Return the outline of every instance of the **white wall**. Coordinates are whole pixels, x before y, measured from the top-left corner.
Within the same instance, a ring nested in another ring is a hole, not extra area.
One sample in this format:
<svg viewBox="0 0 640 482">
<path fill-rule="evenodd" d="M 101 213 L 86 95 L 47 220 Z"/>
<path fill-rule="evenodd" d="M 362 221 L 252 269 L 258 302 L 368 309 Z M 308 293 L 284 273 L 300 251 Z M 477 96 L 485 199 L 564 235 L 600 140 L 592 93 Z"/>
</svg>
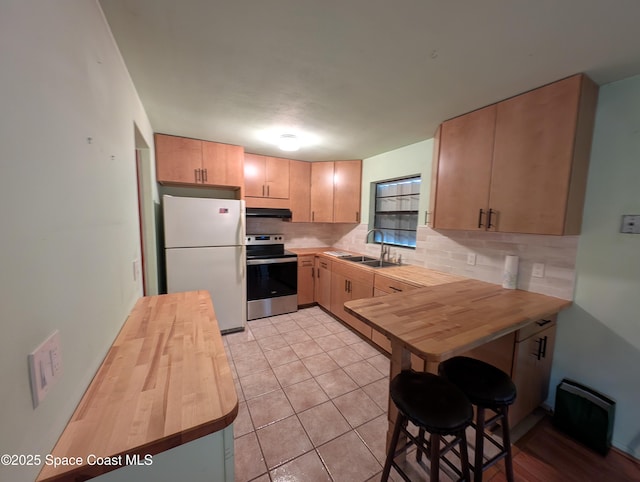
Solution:
<svg viewBox="0 0 640 482">
<path fill-rule="evenodd" d="M 582 229 L 577 253 L 576 288 L 574 306 L 560 315 L 552 376 L 552 401 L 555 394 L 555 387 L 563 377 L 572 378 L 603 392 L 618 401 L 614 432 L 614 445 L 640 458 L 640 338 L 640 235 L 620 234 L 621 214 L 640 214 L 640 191 L 637 186 L 640 175 L 640 76 L 601 87 L 599 98 Z"/>
<path fill-rule="evenodd" d="M 136 192 L 134 122 L 151 150 L 153 145 L 152 129 L 97 2 L 84 0 L 3 0 L 0 15 L 0 217 L 0 383 L 0 454 L 48 454 L 136 300 L 142 293 L 141 282 L 133 280 L 132 260 L 140 256 Z M 60 330 L 64 368 L 64 377 L 37 409 L 32 408 L 26 356 L 54 330 Z M 39 469 L 0 466 L 0 480 L 33 480 Z"/>
</svg>

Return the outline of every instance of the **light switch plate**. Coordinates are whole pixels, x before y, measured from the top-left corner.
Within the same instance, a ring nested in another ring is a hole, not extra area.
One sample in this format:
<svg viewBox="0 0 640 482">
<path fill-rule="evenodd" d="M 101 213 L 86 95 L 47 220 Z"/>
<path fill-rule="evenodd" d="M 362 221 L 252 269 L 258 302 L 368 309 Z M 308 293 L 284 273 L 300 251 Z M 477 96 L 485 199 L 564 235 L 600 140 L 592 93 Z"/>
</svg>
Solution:
<svg viewBox="0 0 640 482">
<path fill-rule="evenodd" d="M 141 262 L 139 258 L 137 258 L 132 261 L 133 275 L 133 280 L 137 282 L 140 277 L 141 271 Z"/>
<path fill-rule="evenodd" d="M 476 265 L 476 254 L 474 253 L 468 253 L 467 256 L 467 264 L 472 266 Z"/>
<path fill-rule="evenodd" d="M 620 232 L 628 234 L 640 234 L 640 215 L 622 215 L 622 224 Z"/>
<path fill-rule="evenodd" d="M 33 351 L 28 356 L 33 405 L 34 409 L 39 405 L 46 396 L 50 390 L 57 382 L 61 378 L 63 370 L 60 346 L 60 336 L 57 330 L 52 334 L 46 340 Z"/>
</svg>

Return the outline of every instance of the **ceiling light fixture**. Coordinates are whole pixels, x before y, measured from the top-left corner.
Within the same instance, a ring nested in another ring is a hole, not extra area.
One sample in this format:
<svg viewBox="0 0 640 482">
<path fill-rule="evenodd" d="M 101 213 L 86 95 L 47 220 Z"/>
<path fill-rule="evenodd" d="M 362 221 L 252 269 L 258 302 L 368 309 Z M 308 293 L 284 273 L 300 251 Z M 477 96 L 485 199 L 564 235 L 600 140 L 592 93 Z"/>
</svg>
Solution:
<svg viewBox="0 0 640 482">
<path fill-rule="evenodd" d="M 278 146 L 281 150 L 286 151 L 295 151 L 299 150 L 300 146 L 300 142 L 297 136 L 293 134 L 282 134 L 278 140 Z"/>
</svg>

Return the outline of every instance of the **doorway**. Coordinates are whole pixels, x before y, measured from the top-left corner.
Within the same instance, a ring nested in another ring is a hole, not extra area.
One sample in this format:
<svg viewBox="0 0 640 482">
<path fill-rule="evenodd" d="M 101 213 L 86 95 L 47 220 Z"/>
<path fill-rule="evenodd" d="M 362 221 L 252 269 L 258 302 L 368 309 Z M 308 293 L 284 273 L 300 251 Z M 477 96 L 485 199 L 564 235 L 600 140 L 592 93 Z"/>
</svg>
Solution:
<svg viewBox="0 0 640 482">
<path fill-rule="evenodd" d="M 139 271 L 141 276 L 143 295 L 158 295 L 158 265 L 156 223 L 156 206 L 157 192 L 154 188 L 151 153 L 149 146 L 134 122 L 135 150 L 135 166 L 136 170 L 138 214 L 140 249 Z"/>
</svg>

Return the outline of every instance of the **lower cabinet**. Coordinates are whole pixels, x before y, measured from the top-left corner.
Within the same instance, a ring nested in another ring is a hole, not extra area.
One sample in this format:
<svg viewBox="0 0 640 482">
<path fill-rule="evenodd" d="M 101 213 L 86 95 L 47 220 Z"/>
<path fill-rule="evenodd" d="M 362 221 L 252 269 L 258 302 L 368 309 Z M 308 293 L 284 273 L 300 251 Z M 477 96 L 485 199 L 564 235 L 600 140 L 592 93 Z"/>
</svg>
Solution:
<svg viewBox="0 0 640 482">
<path fill-rule="evenodd" d="M 190 480 L 229 482 L 235 481 L 233 424 L 222 430 L 169 449 L 154 455 L 150 465 L 144 465 L 144 455 L 141 456 L 142 463 L 138 465 L 126 465 L 110 472 L 98 476 L 91 480 L 99 482 L 129 482 L 134 480 L 138 482 L 172 482 L 178 480 L 185 480 L 185 467 L 189 467 Z M 198 477 L 194 479 L 196 473 Z"/>
<path fill-rule="evenodd" d="M 351 300 L 365 298 L 369 298 L 373 296 L 373 286 L 374 274 L 368 270 L 346 265 L 342 263 L 334 263 L 332 268 L 331 289 L 331 307 L 330 311 L 336 316 L 368 338 L 371 338 L 372 328 L 344 310 L 344 303 Z"/>
<path fill-rule="evenodd" d="M 374 281 L 374 296 L 383 296 L 410 290 L 419 287 L 406 282 L 399 281 L 393 278 L 376 273 Z M 391 353 L 391 341 L 383 334 L 372 328 L 372 333 L 371 340 L 379 347 L 389 354 Z M 411 356 L 411 364 L 413 369 L 417 371 L 425 371 L 425 363 L 423 359 L 412 353 Z"/>
<path fill-rule="evenodd" d="M 303 255 L 298 257 L 298 287 L 297 291 L 298 299 L 298 305 L 305 305 L 313 303 L 315 298 L 314 289 L 314 276 L 315 272 L 314 259 L 314 255 Z"/>
<path fill-rule="evenodd" d="M 330 261 L 316 255 L 315 262 L 314 299 L 319 305 L 328 310 L 331 311 L 331 282 L 332 278 L 331 265 Z"/>
<path fill-rule="evenodd" d="M 481 360 L 498 368 L 507 374 L 511 375 L 512 371 L 514 344 L 516 337 L 516 333 L 511 333 L 502 337 L 482 345 L 462 354 L 464 356 Z"/>
<path fill-rule="evenodd" d="M 510 425 L 514 426 L 544 402 L 548 396 L 551 370 L 556 334 L 556 316 L 540 320 L 517 332 L 514 350 L 512 377 L 517 389 L 517 398 L 510 410 Z"/>
</svg>

